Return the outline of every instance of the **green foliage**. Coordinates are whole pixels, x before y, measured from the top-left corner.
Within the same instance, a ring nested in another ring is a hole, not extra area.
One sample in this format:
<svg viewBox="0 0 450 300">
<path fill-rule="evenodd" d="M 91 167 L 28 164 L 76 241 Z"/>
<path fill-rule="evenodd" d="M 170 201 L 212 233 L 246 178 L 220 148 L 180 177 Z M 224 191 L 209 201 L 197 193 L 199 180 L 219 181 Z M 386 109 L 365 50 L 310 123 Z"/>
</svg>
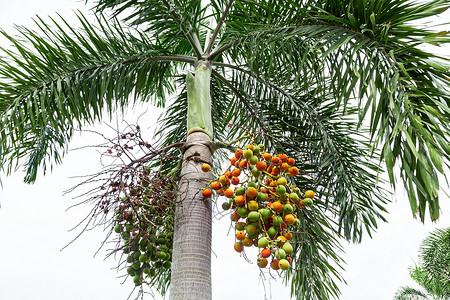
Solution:
<svg viewBox="0 0 450 300">
<path fill-rule="evenodd" d="M 409 287 L 402 287 L 396 294 L 395 299 L 412 299 L 410 297 L 414 295 L 419 295 L 427 299 L 428 295 L 434 299 L 450 299 L 450 293 L 450 228 L 445 229 L 435 229 L 427 238 L 423 240 L 419 252 L 419 264 L 410 269 L 410 276 L 415 281 L 426 291 L 424 292 L 415 290 Z"/>
</svg>

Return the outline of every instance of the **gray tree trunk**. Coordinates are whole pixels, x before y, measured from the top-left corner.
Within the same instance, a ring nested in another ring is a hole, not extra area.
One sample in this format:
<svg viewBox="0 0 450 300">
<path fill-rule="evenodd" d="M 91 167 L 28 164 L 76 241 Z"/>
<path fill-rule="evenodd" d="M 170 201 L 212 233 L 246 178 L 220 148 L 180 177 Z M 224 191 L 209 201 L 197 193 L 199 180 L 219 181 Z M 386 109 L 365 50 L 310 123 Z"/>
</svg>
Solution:
<svg viewBox="0 0 450 300">
<path fill-rule="evenodd" d="M 176 206 L 171 277 L 170 300 L 212 300 L 211 267 L 212 199 L 205 199 L 202 194 L 202 190 L 211 178 L 211 172 L 205 173 L 201 171 L 201 164 L 210 163 L 212 154 L 210 148 L 205 144 L 210 141 L 212 134 L 210 94 L 210 77 L 211 71 L 209 63 L 202 61 L 196 69 L 195 77 L 189 74 L 187 78 L 188 96 L 188 134 L 186 143 L 188 147 L 184 154 L 178 190 L 179 189 Z"/>
</svg>

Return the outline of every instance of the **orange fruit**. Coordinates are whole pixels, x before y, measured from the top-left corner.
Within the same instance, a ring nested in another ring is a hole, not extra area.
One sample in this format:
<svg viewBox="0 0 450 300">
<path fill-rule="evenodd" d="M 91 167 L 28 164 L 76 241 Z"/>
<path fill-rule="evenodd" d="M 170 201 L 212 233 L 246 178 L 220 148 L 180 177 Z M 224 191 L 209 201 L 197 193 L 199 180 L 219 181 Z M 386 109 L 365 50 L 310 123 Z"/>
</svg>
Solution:
<svg viewBox="0 0 450 300">
<path fill-rule="evenodd" d="M 238 177 L 232 177 L 231 182 L 233 185 L 238 185 L 240 181 Z"/>
<path fill-rule="evenodd" d="M 292 167 L 289 169 L 289 173 L 291 176 L 295 176 L 299 174 L 299 172 L 298 168 L 294 167 Z"/>
<path fill-rule="evenodd" d="M 233 212 L 230 216 L 230 219 L 235 222 L 239 220 L 240 218 L 240 217 L 237 211 Z"/>
<path fill-rule="evenodd" d="M 207 172 L 210 171 L 211 168 L 209 164 L 202 164 L 201 169 L 203 172 Z"/>
<path fill-rule="evenodd" d="M 293 158 L 288 158 L 288 159 L 287 163 L 292 166 L 295 164 L 295 159 Z"/>
<path fill-rule="evenodd" d="M 221 188 L 221 184 L 217 181 L 216 181 L 212 183 L 211 186 L 214 190 L 219 190 Z"/>
<path fill-rule="evenodd" d="M 270 154 L 268 153 L 264 153 L 263 155 L 263 159 L 266 161 L 271 161 L 271 157 L 272 158 Z"/>
<path fill-rule="evenodd" d="M 204 189 L 202 193 L 203 197 L 207 198 L 211 197 L 212 193 L 210 189 Z"/>
<path fill-rule="evenodd" d="M 285 221 L 287 225 L 293 225 L 295 222 L 296 218 L 291 214 L 287 214 L 284 218 L 284 222 Z"/>
<path fill-rule="evenodd" d="M 223 185 L 227 185 L 229 182 L 229 180 L 227 176 L 223 175 L 219 177 L 219 182 Z"/>
<path fill-rule="evenodd" d="M 257 265 L 261 268 L 265 268 L 267 266 L 268 262 L 266 258 L 262 257 L 261 257 L 257 259 Z"/>
<path fill-rule="evenodd" d="M 277 181 L 271 181 L 269 185 L 271 187 L 277 187 L 278 186 Z"/>
<path fill-rule="evenodd" d="M 265 258 L 267 258 L 271 256 L 271 251 L 269 250 L 271 249 L 265 248 L 261 251 L 261 256 Z"/>
<path fill-rule="evenodd" d="M 284 235 L 284 236 L 287 240 L 291 240 L 293 236 L 291 232 L 286 232 Z"/>
<path fill-rule="evenodd" d="M 245 239 L 246 236 L 244 231 L 238 231 L 237 233 L 236 231 L 235 237 L 236 235 L 236 239 L 241 241 Z"/>
<path fill-rule="evenodd" d="M 279 270 L 280 266 L 279 268 L 279 260 L 275 259 L 271 262 L 271 263 L 270 267 L 275 270 Z"/>
<path fill-rule="evenodd" d="M 281 212 L 283 210 L 283 206 L 281 202 L 277 201 L 273 203 L 272 207 L 275 212 Z"/>
<path fill-rule="evenodd" d="M 234 196 L 234 192 L 230 189 L 226 189 L 224 193 L 225 197 L 230 198 L 232 198 Z"/>
<path fill-rule="evenodd" d="M 241 169 L 247 169 L 248 165 L 247 161 L 244 159 L 240 161 L 239 165 Z"/>
<path fill-rule="evenodd" d="M 280 160 L 284 163 L 288 162 L 288 158 L 286 154 L 279 154 L 278 156 Z"/>
<path fill-rule="evenodd" d="M 276 176 L 278 176 L 280 173 L 280 168 L 278 167 L 274 167 L 271 173 L 271 175 Z"/>
<path fill-rule="evenodd" d="M 286 237 L 285 237 L 282 235 L 281 235 L 276 238 L 277 246 L 280 247 L 287 241 Z"/>
<path fill-rule="evenodd" d="M 234 169 L 232 172 L 232 176 L 236 177 L 240 176 L 241 172 L 242 171 L 238 168 Z"/>
<path fill-rule="evenodd" d="M 315 195 L 314 191 L 310 190 L 309 190 L 305 192 L 304 197 L 304 198 L 308 198 L 313 199 Z"/>
<path fill-rule="evenodd" d="M 244 195 L 237 195 L 235 199 L 236 205 L 241 206 L 245 205 L 245 199 Z"/>
<path fill-rule="evenodd" d="M 237 164 L 235 163 L 239 160 L 237 158 L 233 156 L 230 160 L 231 165 L 234 166 Z"/>
<path fill-rule="evenodd" d="M 279 157 L 275 156 L 276 157 L 273 157 L 271 161 L 273 165 L 277 166 L 282 164 L 281 158 L 280 160 Z"/>
<path fill-rule="evenodd" d="M 249 149 L 253 151 L 254 149 L 254 145 L 253 144 L 249 144 L 244 148 Z"/>
<path fill-rule="evenodd" d="M 282 171 L 285 171 L 289 169 L 289 164 L 287 163 L 282 163 L 281 167 L 280 167 Z"/>
<path fill-rule="evenodd" d="M 265 170 L 267 166 L 265 162 L 261 161 L 260 161 L 256 164 L 256 168 L 260 171 L 264 171 Z"/>
<path fill-rule="evenodd" d="M 247 189 L 246 193 L 247 197 L 251 198 L 255 198 L 257 195 L 257 190 L 253 187 L 251 187 Z"/>
<path fill-rule="evenodd" d="M 234 245 L 234 247 L 235 251 L 240 252 L 242 252 L 244 249 L 243 245 L 239 242 L 236 242 Z"/>
<path fill-rule="evenodd" d="M 238 159 L 243 155 L 243 151 L 240 149 L 239 149 L 235 151 L 235 154 L 234 154 L 237 159 Z"/>
</svg>

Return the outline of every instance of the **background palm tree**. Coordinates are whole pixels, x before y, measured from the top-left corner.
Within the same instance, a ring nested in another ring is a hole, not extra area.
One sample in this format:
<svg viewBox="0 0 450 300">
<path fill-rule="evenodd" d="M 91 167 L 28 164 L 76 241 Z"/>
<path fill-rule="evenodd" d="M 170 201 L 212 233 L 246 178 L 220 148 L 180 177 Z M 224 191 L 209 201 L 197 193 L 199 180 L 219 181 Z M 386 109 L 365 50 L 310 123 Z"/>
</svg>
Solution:
<svg viewBox="0 0 450 300">
<path fill-rule="evenodd" d="M 400 287 L 394 298 L 400 300 L 405 299 L 450 299 L 450 228 L 446 229 L 436 229 L 423 241 L 419 250 L 419 264 L 410 270 L 410 275 L 412 279 L 418 283 L 423 290 L 418 290 L 411 287 Z"/>
<path fill-rule="evenodd" d="M 238 124 L 260 134 L 264 141 L 276 151 L 287 152 L 296 157 L 305 173 L 298 184 L 314 187 L 323 196 L 316 204 L 318 219 L 306 228 L 315 241 L 299 249 L 298 261 L 311 260 L 309 267 L 288 275 L 293 285 L 293 293 L 301 297 L 328 298 L 339 293 L 331 275 L 342 278 L 328 261 L 330 257 L 339 265 L 340 259 L 336 253 L 337 241 L 331 237 L 341 232 L 345 238 L 360 241 L 363 232 L 371 232 L 382 215 L 385 199 L 377 183 L 379 168 L 376 148 L 380 147 L 393 185 L 395 181 L 393 166 L 398 159 L 401 175 L 409 194 L 413 214 L 417 209 L 423 221 L 428 203 L 432 220 L 439 216 L 437 193 L 439 182 L 436 171 L 443 172 L 443 162 L 448 162 L 448 95 L 444 88 L 448 69 L 433 55 L 419 49 L 420 43 L 447 43 L 446 34 L 411 27 L 405 22 L 423 19 L 449 8 L 445 1 L 430 1 L 424 4 L 411 5 L 410 1 L 379 1 L 229 2 L 213 1 L 204 8 L 199 1 L 156 1 L 98 1 L 97 13 L 111 8 L 114 15 L 135 10 L 124 19 L 137 30 L 129 33 L 117 19 L 110 24 L 100 16 L 96 28 L 80 16 L 83 31 L 65 28 L 62 20 L 50 25 L 40 20 L 41 34 L 19 29 L 25 42 L 7 35 L 18 51 L 4 53 L 10 57 L 2 60 L 0 103 L 2 128 L 0 150 L 2 166 L 12 171 L 18 158 L 26 157 L 27 182 L 34 182 L 39 165 L 48 163 L 47 157 L 59 162 L 65 144 L 71 137 L 73 128 L 101 117 L 104 108 L 110 112 L 116 107 L 124 109 L 129 101 L 151 101 L 157 105 L 165 105 L 166 94 L 176 94 L 176 98 L 168 107 L 159 132 L 162 146 L 184 140 L 187 132 L 188 91 L 184 87 L 186 65 L 198 66 L 198 60 L 211 63 L 212 132 L 202 126 L 217 141 L 242 135 L 243 131 L 238 125 L 227 130 L 227 123 Z M 210 15 L 215 17 L 217 25 L 208 43 L 207 36 Z M 370 115 L 370 140 L 364 134 L 364 119 Z M 209 252 L 207 238 L 204 249 Z"/>
</svg>

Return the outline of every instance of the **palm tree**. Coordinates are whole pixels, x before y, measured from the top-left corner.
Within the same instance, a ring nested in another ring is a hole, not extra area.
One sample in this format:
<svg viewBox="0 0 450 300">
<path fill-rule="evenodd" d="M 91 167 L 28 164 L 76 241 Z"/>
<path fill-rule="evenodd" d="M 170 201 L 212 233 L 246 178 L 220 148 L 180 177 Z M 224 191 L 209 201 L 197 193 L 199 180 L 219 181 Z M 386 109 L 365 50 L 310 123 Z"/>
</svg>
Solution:
<svg viewBox="0 0 450 300">
<path fill-rule="evenodd" d="M 420 263 L 410 270 L 411 278 L 421 286 L 423 290 L 418 290 L 411 287 L 402 287 L 396 292 L 395 299 L 399 300 L 406 299 L 450 299 L 450 228 L 445 229 L 435 229 L 422 243 L 419 251 Z"/>
<path fill-rule="evenodd" d="M 298 271 L 286 271 L 286 280 L 291 282 L 291 293 L 300 299 L 328 299 L 340 295 L 336 280 L 341 280 L 338 237 L 360 243 L 363 233 L 371 233 L 384 218 L 386 199 L 379 177 L 383 160 L 393 186 L 399 175 L 408 194 L 413 214 L 424 220 L 427 206 L 432 220 L 439 218 L 439 176 L 449 159 L 449 104 L 447 59 L 424 51 L 423 44 L 441 45 L 449 42 L 448 33 L 413 25 L 445 11 L 450 6 L 446 0 L 431 0 L 420 3 L 407 0 L 376 0 L 233 1 L 213 0 L 209 2 L 177 0 L 98 0 L 95 5 L 96 26 L 79 14 L 80 30 L 61 19 L 48 22 L 38 19 L 39 33 L 20 26 L 16 37 L 2 32 L 12 45 L 14 50 L 3 49 L 0 64 L 0 164 L 9 174 L 25 159 L 25 182 L 34 182 L 39 168 L 46 169 L 48 164 L 60 162 L 74 129 L 97 120 L 116 109 L 125 110 L 130 103 L 141 101 L 166 108 L 158 134 L 161 147 L 186 140 L 178 190 L 171 276 L 171 299 L 211 299 L 211 203 L 203 200 L 198 191 L 209 178 L 199 171 L 199 163 L 211 161 L 212 154 L 221 143 L 252 132 L 273 151 L 290 153 L 298 162 L 303 174 L 296 184 L 314 188 L 320 196 L 301 230 L 308 234 L 308 242 L 298 241 L 294 263 Z M 177 167 L 169 162 L 164 167 L 167 171 Z"/>
</svg>

